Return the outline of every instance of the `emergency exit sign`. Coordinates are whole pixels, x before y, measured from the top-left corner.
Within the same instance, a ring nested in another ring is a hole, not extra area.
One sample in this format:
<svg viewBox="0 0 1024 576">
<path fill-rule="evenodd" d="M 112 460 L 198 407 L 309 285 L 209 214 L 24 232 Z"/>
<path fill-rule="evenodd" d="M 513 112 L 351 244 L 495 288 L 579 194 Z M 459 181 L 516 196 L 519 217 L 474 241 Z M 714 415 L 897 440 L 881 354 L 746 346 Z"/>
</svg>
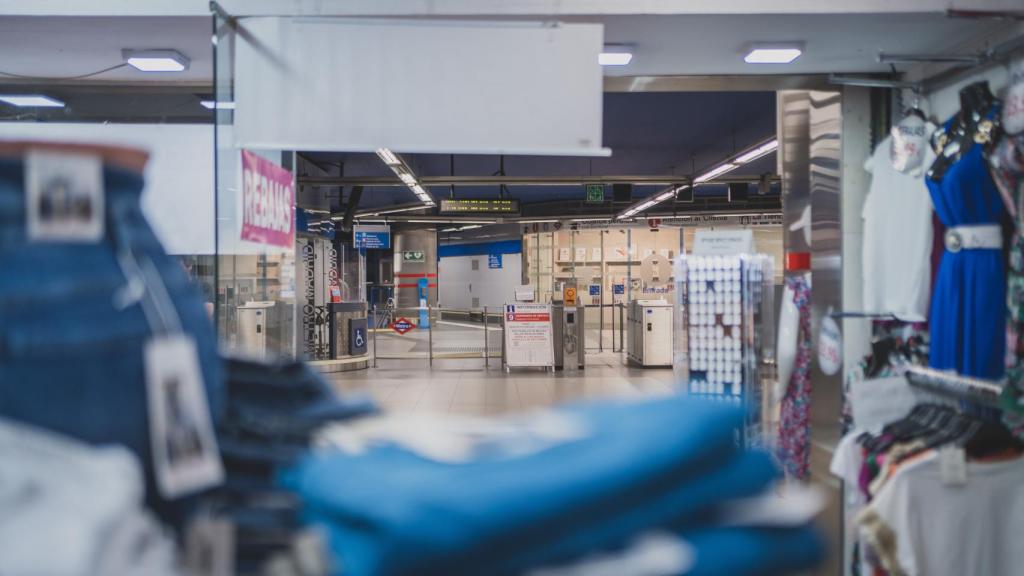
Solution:
<svg viewBox="0 0 1024 576">
<path fill-rule="evenodd" d="M 604 184 L 586 184 L 586 203 L 604 203 Z"/>
</svg>

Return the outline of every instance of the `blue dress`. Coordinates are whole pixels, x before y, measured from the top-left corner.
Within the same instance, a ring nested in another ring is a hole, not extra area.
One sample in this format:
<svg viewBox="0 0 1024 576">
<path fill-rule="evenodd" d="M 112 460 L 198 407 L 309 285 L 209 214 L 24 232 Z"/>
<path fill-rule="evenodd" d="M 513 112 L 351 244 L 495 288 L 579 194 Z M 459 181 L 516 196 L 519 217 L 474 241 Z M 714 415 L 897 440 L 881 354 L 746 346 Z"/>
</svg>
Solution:
<svg viewBox="0 0 1024 576">
<path fill-rule="evenodd" d="M 944 251 L 938 271 L 931 306 L 930 331 L 930 366 L 937 369 L 954 369 L 960 374 L 996 380 L 1004 375 L 1005 333 L 1005 305 L 1006 273 L 1003 252 L 999 249 L 965 249 L 958 252 Z M 989 173 L 983 146 L 968 139 L 969 147 L 954 164 L 950 165 L 940 181 L 925 177 L 937 215 L 946 227 L 970 225 L 1001 224 L 1007 216 L 1003 201 Z M 988 117 L 993 119 L 999 110 L 993 110 Z M 951 120 L 946 122 L 945 129 L 949 130 Z"/>
</svg>

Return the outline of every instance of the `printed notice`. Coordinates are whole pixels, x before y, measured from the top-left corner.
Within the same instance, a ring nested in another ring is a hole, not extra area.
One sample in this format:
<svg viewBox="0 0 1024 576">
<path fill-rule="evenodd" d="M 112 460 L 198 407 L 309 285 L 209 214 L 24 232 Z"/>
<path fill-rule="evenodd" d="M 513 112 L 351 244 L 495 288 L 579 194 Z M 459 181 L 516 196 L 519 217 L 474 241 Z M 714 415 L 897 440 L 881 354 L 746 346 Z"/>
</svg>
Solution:
<svg viewBox="0 0 1024 576">
<path fill-rule="evenodd" d="M 550 305 L 544 304 L 505 304 L 505 328 L 506 364 L 510 367 L 545 367 L 554 365 L 554 355 Z"/>
</svg>

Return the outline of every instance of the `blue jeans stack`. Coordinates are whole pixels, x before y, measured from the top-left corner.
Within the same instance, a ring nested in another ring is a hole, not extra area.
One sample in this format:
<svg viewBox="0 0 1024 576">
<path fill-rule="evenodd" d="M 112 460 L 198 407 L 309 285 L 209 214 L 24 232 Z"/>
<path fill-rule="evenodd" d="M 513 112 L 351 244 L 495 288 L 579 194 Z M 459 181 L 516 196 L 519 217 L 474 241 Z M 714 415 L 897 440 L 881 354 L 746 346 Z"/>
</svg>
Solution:
<svg viewBox="0 0 1024 576">
<path fill-rule="evenodd" d="M 103 169 L 105 235 L 97 242 L 36 242 L 28 240 L 25 161 L 20 157 L 0 157 L 0 412 L 0 416 L 56 431 L 93 444 L 121 444 L 133 450 L 145 467 L 147 479 L 147 501 L 159 511 L 172 513 L 172 504 L 157 497 L 151 456 L 143 348 L 158 329 L 143 311 L 148 302 L 134 290 L 118 256 L 155 271 L 162 290 L 184 333 L 195 340 L 209 407 L 215 422 L 224 408 L 220 368 L 214 331 L 200 296 L 177 261 L 166 254 L 141 212 L 140 197 L 144 183 L 141 173 L 107 164 Z"/>
<path fill-rule="evenodd" d="M 357 452 L 317 451 L 281 476 L 282 485 L 298 492 L 306 503 L 305 519 L 324 527 L 346 576 L 391 575 L 519 575 L 550 566 L 566 566 L 594 554 L 620 550 L 640 536 L 655 531 L 676 534 L 698 552 L 698 561 L 678 573 L 743 575 L 785 573 L 814 566 L 823 552 L 818 536 L 808 524 L 781 528 L 717 526 L 715 510 L 733 500 L 766 494 L 780 476 L 768 454 L 737 449 L 734 434 L 744 416 L 739 409 L 675 396 L 638 402 L 600 402 L 563 408 L 536 420 L 538 427 L 550 431 L 561 426 L 584 433 L 564 435 L 547 445 L 507 438 L 499 442 L 484 442 L 478 454 L 463 462 L 437 461 L 393 442 Z"/>
<path fill-rule="evenodd" d="M 377 409 L 369 397 L 357 395 L 338 397 L 323 379 L 302 363 L 266 364 L 229 358 L 225 363 L 227 378 L 227 409 L 217 428 L 218 439 L 227 477 L 223 487 L 208 495 L 204 500 L 206 507 L 230 519 L 236 529 L 236 563 L 239 573 L 258 573 L 272 557 L 290 552 L 300 534 L 306 529 L 300 515 L 303 500 L 295 492 L 275 485 L 274 480 L 278 471 L 309 454 L 311 434 L 325 424 L 376 413 Z"/>
</svg>

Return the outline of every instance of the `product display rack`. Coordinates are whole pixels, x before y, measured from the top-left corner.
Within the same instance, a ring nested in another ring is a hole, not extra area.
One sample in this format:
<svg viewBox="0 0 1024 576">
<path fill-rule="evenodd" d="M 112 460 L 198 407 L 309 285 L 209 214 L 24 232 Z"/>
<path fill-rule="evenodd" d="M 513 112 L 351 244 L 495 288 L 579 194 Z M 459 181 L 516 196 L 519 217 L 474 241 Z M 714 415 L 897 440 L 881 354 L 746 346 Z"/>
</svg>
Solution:
<svg viewBox="0 0 1024 576">
<path fill-rule="evenodd" d="M 773 356 L 772 274 L 773 262 L 771 257 L 763 254 L 738 255 L 695 255 L 679 257 L 676 262 L 676 313 L 674 366 L 678 386 L 686 393 L 713 401 L 745 406 L 748 415 L 746 425 L 738 432 L 740 442 L 747 446 L 760 446 L 766 444 L 762 418 L 763 392 L 766 374 L 761 361 Z"/>
</svg>

